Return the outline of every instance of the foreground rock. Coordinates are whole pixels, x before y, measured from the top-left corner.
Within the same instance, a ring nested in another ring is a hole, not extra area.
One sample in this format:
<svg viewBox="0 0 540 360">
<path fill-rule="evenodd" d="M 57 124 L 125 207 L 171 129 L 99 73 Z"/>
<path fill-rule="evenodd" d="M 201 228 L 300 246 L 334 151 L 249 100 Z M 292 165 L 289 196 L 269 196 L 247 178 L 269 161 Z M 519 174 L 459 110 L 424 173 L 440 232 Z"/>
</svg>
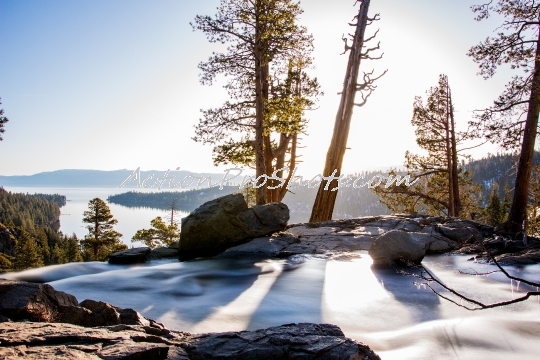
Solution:
<svg viewBox="0 0 540 360">
<path fill-rule="evenodd" d="M 214 256 L 233 246 L 238 245 L 250 239 L 268 235 L 285 229 L 289 216 L 289 211 L 286 205 L 282 203 L 272 203 L 248 208 L 243 195 L 239 194 L 231 194 L 208 202 L 199 207 L 186 217 L 182 219 L 180 247 L 180 260 L 186 260 L 202 256 Z"/>
<path fill-rule="evenodd" d="M 7 280 L 0 279 L 0 314 L 12 320 L 49 321 L 54 321 L 63 308 L 76 307 L 79 305 L 76 298 L 69 294 L 55 290 L 52 286 L 45 284 L 39 284 Z"/>
<path fill-rule="evenodd" d="M 134 359 L 153 360 L 196 360 L 205 359 L 236 360 L 285 359 L 348 360 L 352 359 L 381 360 L 366 344 L 346 338 L 340 329 L 336 325 L 306 323 L 285 325 L 256 331 L 228 332 L 212 334 L 192 335 L 188 333 L 171 331 L 166 337 L 150 334 L 140 327 L 127 325 L 96 328 L 87 328 L 70 324 L 25 322 L 21 323 L 0 323 L 0 359 L 101 359 L 130 360 Z"/>
<path fill-rule="evenodd" d="M 132 309 L 122 309 L 103 302 L 85 300 L 79 304 L 76 298 L 72 295 L 56 290 L 50 285 L 0 279 L 0 315 L 11 321 L 61 322 L 84 326 L 105 326 L 126 324 L 152 328 L 158 333 L 164 329 L 163 325 L 145 317 Z"/>
<path fill-rule="evenodd" d="M 194 336 L 184 347 L 188 355 L 189 359 L 196 360 L 202 359 L 239 360 L 280 359 L 361 359 L 370 360 L 381 359 L 369 347 L 359 342 L 346 338 L 340 328 L 334 325 L 304 323 L 300 324 L 291 324 L 250 332 L 246 331 L 238 332 L 231 332 Z"/>
<path fill-rule="evenodd" d="M 142 263 L 148 261 L 151 250 L 149 247 L 139 247 L 137 248 L 133 248 L 126 250 L 118 252 L 113 253 L 109 255 L 109 263 L 114 264 L 131 264 Z"/>
<path fill-rule="evenodd" d="M 405 231 L 397 230 L 392 230 L 378 237 L 369 249 L 369 255 L 372 257 L 374 265 L 381 266 L 389 266 L 397 264 L 409 265 L 410 264 L 419 264 L 425 256 L 426 243 L 425 240 L 420 237 L 416 237 Z"/>
<path fill-rule="evenodd" d="M 9 322 L 0 324 L 0 359 L 116 359 L 139 359 L 150 360 L 167 359 L 170 352 L 176 356 L 169 359 L 182 359 L 183 351 L 178 346 L 188 338 L 188 334 L 178 333 L 171 333 L 167 338 L 150 334 L 140 327 L 127 325 L 98 328 L 87 328 L 75 325 L 60 323 Z"/>
</svg>

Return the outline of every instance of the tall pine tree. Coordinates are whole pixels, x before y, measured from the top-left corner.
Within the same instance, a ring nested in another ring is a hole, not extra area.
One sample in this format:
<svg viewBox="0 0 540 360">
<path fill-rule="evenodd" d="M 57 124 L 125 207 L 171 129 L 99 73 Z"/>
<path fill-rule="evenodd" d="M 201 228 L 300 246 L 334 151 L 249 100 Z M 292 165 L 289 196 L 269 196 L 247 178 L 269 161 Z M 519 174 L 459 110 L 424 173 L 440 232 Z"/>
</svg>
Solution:
<svg viewBox="0 0 540 360">
<path fill-rule="evenodd" d="M 40 267 L 44 265 L 42 255 L 41 257 L 40 249 L 37 244 L 37 243 L 27 232 L 23 230 L 17 239 L 17 243 L 15 249 L 15 254 L 14 267 L 18 270 L 22 270 L 30 268 Z"/>
<path fill-rule="evenodd" d="M 88 260 L 104 261 L 111 253 L 127 249 L 126 245 L 120 242 L 122 234 L 114 230 L 113 226 L 118 222 L 110 212 L 110 210 L 106 203 L 101 198 L 95 198 L 89 202 L 89 210 L 85 211 L 83 221 L 88 224 L 87 228 L 90 232 L 81 243 L 85 254 Z"/>
<path fill-rule="evenodd" d="M 372 189 L 381 197 L 381 201 L 393 211 L 422 212 L 452 216 L 466 216 L 473 212 L 477 212 L 477 200 L 481 188 L 473 185 L 469 173 L 459 168 L 458 161 L 458 147 L 461 135 L 455 130 L 454 111 L 449 83 L 447 75 L 440 75 L 438 86 L 428 89 L 425 103 L 421 96 L 414 99 L 412 124 L 415 128 L 416 142 L 428 154 L 422 155 L 405 152 L 405 165 L 408 175 L 416 182 L 411 186 L 402 185 L 379 186 Z M 397 172 L 391 172 L 390 176 L 396 177 Z"/>
<path fill-rule="evenodd" d="M 312 38 L 304 27 L 298 25 L 298 18 L 302 11 L 296 2 L 289 0 L 221 0 L 217 13 L 214 17 L 198 15 L 192 28 L 204 32 L 210 42 L 219 42 L 229 45 L 224 53 L 215 53 L 198 67 L 202 70 L 201 83 L 211 85 L 220 74 L 226 76 L 228 81 L 225 87 L 231 100 L 220 107 L 203 111 L 203 118 L 196 127 L 195 140 L 214 145 L 214 162 L 252 165 L 255 169 L 259 187 L 256 191 L 257 203 L 262 204 L 282 198 L 285 192 L 276 190 L 268 192 L 267 187 L 278 186 L 271 181 L 263 181 L 284 163 L 282 158 L 287 151 L 290 155 L 290 167 L 294 166 L 297 135 L 304 130 L 305 122 L 301 117 L 302 111 L 312 106 L 320 90 L 317 81 L 308 77 L 304 70 L 311 62 Z"/>
<path fill-rule="evenodd" d="M 471 48 L 468 53 L 479 66 L 479 74 L 487 79 L 493 76 L 500 65 L 509 64 L 516 74 L 507 85 L 503 92 L 490 108 L 478 113 L 475 120 L 470 123 L 471 127 L 477 134 L 508 149 L 520 149 L 520 156 L 517 170 L 513 200 L 508 219 L 496 229 L 502 233 L 517 234 L 521 229 L 526 217 L 529 189 L 540 108 L 540 3 L 536 0 L 493 0 L 486 4 L 471 7 L 479 21 L 487 18 L 494 12 L 504 18 L 503 23 L 498 27 L 496 35 Z"/>
</svg>

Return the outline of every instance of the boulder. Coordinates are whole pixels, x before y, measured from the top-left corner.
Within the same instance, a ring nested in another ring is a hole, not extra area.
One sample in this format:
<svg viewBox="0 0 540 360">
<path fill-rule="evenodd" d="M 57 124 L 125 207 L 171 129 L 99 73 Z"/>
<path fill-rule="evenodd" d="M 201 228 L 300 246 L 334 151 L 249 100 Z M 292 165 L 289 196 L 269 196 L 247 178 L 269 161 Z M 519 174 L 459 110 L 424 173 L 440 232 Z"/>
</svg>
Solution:
<svg viewBox="0 0 540 360">
<path fill-rule="evenodd" d="M 346 338 L 340 328 L 334 325 L 322 324 L 300 323 L 302 324 L 289 324 L 250 332 L 246 331 L 207 334 L 194 336 L 190 341 L 182 346 L 185 350 L 190 360 L 214 359 L 225 360 L 298 359 L 352 359 L 381 360 L 378 356 L 365 344 Z"/>
<path fill-rule="evenodd" d="M 163 325 L 146 318 L 133 309 L 116 307 L 106 303 L 92 300 L 85 300 L 79 304 L 76 298 L 72 295 L 56 290 L 50 285 L 0 279 L 0 322 L 26 320 L 38 322 L 50 322 L 54 321 L 89 327 L 118 325 L 123 324 L 153 328 L 158 332 L 164 329 Z"/>
<path fill-rule="evenodd" d="M 378 237 L 373 243 L 369 249 L 369 255 L 372 257 L 374 265 L 387 266 L 398 264 L 406 264 L 413 263 L 417 264 L 421 262 L 425 255 L 425 239 L 420 238 L 416 238 L 407 232 L 399 230 L 392 230 Z"/>
<path fill-rule="evenodd" d="M 74 296 L 63 292 L 57 291 L 51 286 L 47 284 L 40 284 L 0 279 L 0 314 L 12 320 L 49 321 L 54 321 L 63 307 L 78 306 L 78 301 Z"/>
<path fill-rule="evenodd" d="M 473 243 L 478 241 L 482 241 L 484 237 L 480 231 L 476 227 L 470 226 L 465 226 L 461 223 L 452 222 L 444 225 L 439 226 L 439 230 L 441 234 L 459 243 Z"/>
<path fill-rule="evenodd" d="M 239 194 L 231 194 L 205 203 L 182 220 L 179 260 L 187 260 L 202 256 L 214 256 L 233 246 L 239 245 L 250 239 L 270 235 L 285 228 L 289 217 L 289 209 L 284 203 L 272 203 L 248 208 L 243 195 Z"/>
<path fill-rule="evenodd" d="M 449 251 L 454 249 L 458 247 L 458 243 L 439 234 L 433 232 L 431 233 L 424 233 L 412 232 L 408 234 L 410 234 L 414 239 L 425 243 L 425 249 L 427 253 L 439 253 Z"/>
<path fill-rule="evenodd" d="M 179 251 L 177 247 L 176 248 L 166 247 L 162 247 L 158 248 L 152 249 L 149 255 L 149 258 L 152 259 L 175 258 L 177 258 L 179 254 Z"/>
<path fill-rule="evenodd" d="M 149 247 L 139 247 L 137 248 L 133 248 L 126 250 L 118 252 L 113 253 L 109 255 L 109 263 L 114 264 L 130 264 L 143 263 L 148 261 L 151 250 Z"/>
</svg>

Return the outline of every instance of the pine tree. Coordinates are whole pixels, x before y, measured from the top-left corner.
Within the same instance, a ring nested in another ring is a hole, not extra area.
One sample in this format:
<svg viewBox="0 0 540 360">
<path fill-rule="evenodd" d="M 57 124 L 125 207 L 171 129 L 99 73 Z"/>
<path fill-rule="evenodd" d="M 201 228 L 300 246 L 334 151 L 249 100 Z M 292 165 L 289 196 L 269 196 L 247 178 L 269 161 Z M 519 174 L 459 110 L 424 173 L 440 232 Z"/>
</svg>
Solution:
<svg viewBox="0 0 540 360">
<path fill-rule="evenodd" d="M 59 244 L 55 244 L 51 253 L 51 259 L 53 264 L 63 264 L 67 262 L 66 255 L 63 249 L 62 249 L 57 245 Z"/>
<path fill-rule="evenodd" d="M 458 163 L 459 141 L 464 135 L 458 133 L 455 129 L 452 98 L 447 76 L 440 74 L 438 86 L 428 90 L 426 103 L 420 96 L 415 98 L 413 106 L 413 116 L 411 123 L 415 127 L 416 141 L 419 146 L 426 151 L 426 155 L 413 154 L 407 151 L 405 155 L 405 166 L 408 176 L 412 179 L 410 187 L 405 184 L 396 185 L 396 181 L 389 186 L 379 186 L 371 189 L 381 197 L 381 201 L 394 212 L 405 211 L 410 213 L 423 212 L 434 215 L 460 216 L 465 217 L 478 212 L 478 205 L 481 189 L 478 185 L 473 185 L 470 172 L 462 170 Z M 388 175 L 395 178 L 398 174 L 394 171 Z"/>
<path fill-rule="evenodd" d="M 64 251 L 65 253 L 67 262 L 82 262 L 83 258 L 81 252 L 78 238 L 77 238 L 76 234 L 73 234 L 73 235 L 69 237 L 65 237 L 65 239 L 66 247 Z"/>
<path fill-rule="evenodd" d="M 475 19 L 479 21 L 489 17 L 492 11 L 505 18 L 502 25 L 497 28 L 497 35 L 489 38 L 470 49 L 468 54 L 480 66 L 479 74 L 486 79 L 493 76 L 500 65 L 509 64 L 517 73 L 508 84 L 493 106 L 478 113 L 475 120 L 470 123 L 471 129 L 476 130 L 476 135 L 481 136 L 508 149 L 520 149 L 520 154 L 511 209 L 507 220 L 496 229 L 502 233 L 515 234 L 521 231 L 526 215 L 531 175 L 540 108 L 540 4 L 535 0 L 498 0 L 474 7 L 471 9 L 479 15 Z"/>
<path fill-rule="evenodd" d="M 162 218 L 158 216 L 151 221 L 152 229 L 144 229 L 138 230 L 132 239 L 132 242 L 142 242 L 151 249 L 158 247 L 171 246 L 180 239 L 180 232 L 176 223 L 171 223 L 168 225 L 163 222 Z"/>
<path fill-rule="evenodd" d="M 310 98 L 319 95 L 319 86 L 315 79 L 310 79 L 303 70 L 311 63 L 312 39 L 305 28 L 296 24 L 302 11 L 296 2 L 289 0 L 221 0 L 217 13 L 214 17 L 198 15 L 192 27 L 205 33 L 209 41 L 229 44 L 225 53 L 215 53 L 198 67 L 202 70 L 201 83 L 211 85 L 218 75 L 225 75 L 229 81 L 225 87 L 231 99 L 219 108 L 204 110 L 203 116 L 196 128 L 195 140 L 214 145 L 214 163 L 237 163 L 254 166 L 261 185 L 265 176 L 270 176 L 275 169 L 279 170 L 282 155 L 290 149 L 291 159 L 296 135 L 303 130 L 305 122 L 297 115 L 314 104 Z M 267 196 L 267 187 L 274 184 L 272 180 L 257 188 L 257 203 L 263 204 L 282 195 L 280 191 L 271 191 Z M 278 139 L 271 138 L 273 133 Z"/>
<path fill-rule="evenodd" d="M 15 248 L 15 252 L 14 267 L 18 270 L 22 270 L 30 268 L 41 267 L 44 265 L 40 250 L 36 242 L 26 231 L 22 231 L 17 240 Z"/>
<path fill-rule="evenodd" d="M 501 202 L 499 195 L 499 191 L 498 184 L 494 183 L 491 188 L 491 192 L 488 204 L 484 210 L 484 219 L 486 223 L 490 225 L 495 226 L 499 225 L 503 220 L 504 212 L 503 205 Z"/>
<path fill-rule="evenodd" d="M 89 230 L 89 233 L 81 243 L 84 252 L 88 260 L 99 261 L 104 261 L 111 253 L 127 249 L 126 245 L 121 243 L 120 238 L 123 235 L 112 228 L 118 221 L 113 217 L 107 204 L 101 198 L 95 198 L 89 202 L 89 210 L 85 211 L 83 215 L 83 222 L 88 223 L 87 229 Z"/>
</svg>

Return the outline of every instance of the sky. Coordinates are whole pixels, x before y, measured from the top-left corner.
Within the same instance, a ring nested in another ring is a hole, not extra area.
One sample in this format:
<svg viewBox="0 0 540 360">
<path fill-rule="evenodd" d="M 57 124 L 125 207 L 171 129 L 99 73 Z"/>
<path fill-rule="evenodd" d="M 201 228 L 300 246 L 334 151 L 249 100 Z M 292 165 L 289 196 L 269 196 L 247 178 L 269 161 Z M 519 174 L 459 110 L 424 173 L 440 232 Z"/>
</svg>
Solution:
<svg viewBox="0 0 540 360">
<path fill-rule="evenodd" d="M 195 172 L 222 172 L 231 165 L 213 166 L 210 145 L 193 142 L 194 128 L 201 117 L 200 110 L 219 106 L 228 99 L 222 82 L 212 86 L 200 85 L 197 64 L 221 49 L 218 45 L 209 43 L 201 32 L 194 32 L 189 23 L 197 15 L 214 15 L 220 0 L 0 0 L 0 96 L 5 114 L 9 119 L 0 146 L 0 175 L 25 175 L 62 169 L 91 169 L 106 170 L 125 169 L 162 170 L 178 168 Z M 477 75 L 478 67 L 466 54 L 468 49 L 493 34 L 501 19 L 495 17 L 479 23 L 469 8 L 480 0 L 372 0 L 369 15 L 380 13 L 381 20 L 366 30 L 368 35 L 380 28 L 378 37 L 384 56 L 382 60 L 362 62 L 361 70 L 379 73 L 388 68 L 388 73 L 377 83 L 378 87 L 364 107 L 355 108 L 342 173 L 351 173 L 368 169 L 382 169 L 403 165 L 405 151 L 419 152 L 411 122 L 413 99 L 437 84 L 440 73 L 448 74 L 456 111 L 455 117 L 458 128 L 465 129 L 474 109 L 487 108 L 502 91 L 511 74 L 509 69 L 501 69 L 494 78 L 486 80 Z M 314 36 L 314 68 L 311 73 L 317 77 L 325 94 L 315 110 L 308 112 L 308 135 L 303 137 L 298 175 L 312 176 L 322 172 L 340 98 L 347 58 L 343 53 L 342 35 L 354 29 L 347 25 L 358 12 L 353 0 L 303 0 L 301 22 Z M 497 151 L 497 146 L 488 144 L 469 152 L 475 159 Z"/>
</svg>

